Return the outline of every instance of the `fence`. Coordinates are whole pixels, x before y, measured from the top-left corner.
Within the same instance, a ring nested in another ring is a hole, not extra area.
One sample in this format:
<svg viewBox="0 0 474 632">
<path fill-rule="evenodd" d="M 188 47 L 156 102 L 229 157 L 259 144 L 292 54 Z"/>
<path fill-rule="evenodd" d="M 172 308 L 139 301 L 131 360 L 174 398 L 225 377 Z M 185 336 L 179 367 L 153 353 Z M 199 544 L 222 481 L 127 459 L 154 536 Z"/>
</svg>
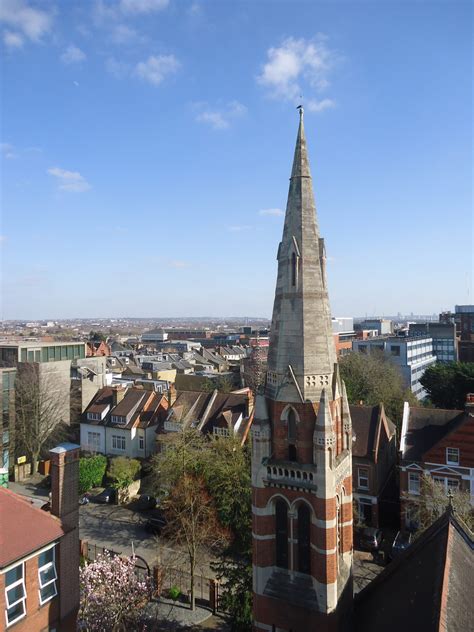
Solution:
<svg viewBox="0 0 474 632">
<path fill-rule="evenodd" d="M 189 598 L 191 587 L 191 577 L 189 571 L 183 569 L 172 567 L 154 567 L 152 574 L 149 566 L 145 560 L 139 556 L 136 556 L 135 565 L 135 572 L 138 578 L 143 579 L 151 576 L 154 586 L 154 592 L 159 594 L 166 593 L 172 588 L 178 588 L 181 594 Z M 214 611 L 217 607 L 218 593 L 216 581 L 196 572 L 194 579 L 195 599 L 205 605 L 210 606 Z M 80 550 L 81 556 L 91 562 L 95 561 L 97 557 L 106 551 L 112 556 L 118 556 L 120 553 L 86 541 L 80 540 Z"/>
</svg>

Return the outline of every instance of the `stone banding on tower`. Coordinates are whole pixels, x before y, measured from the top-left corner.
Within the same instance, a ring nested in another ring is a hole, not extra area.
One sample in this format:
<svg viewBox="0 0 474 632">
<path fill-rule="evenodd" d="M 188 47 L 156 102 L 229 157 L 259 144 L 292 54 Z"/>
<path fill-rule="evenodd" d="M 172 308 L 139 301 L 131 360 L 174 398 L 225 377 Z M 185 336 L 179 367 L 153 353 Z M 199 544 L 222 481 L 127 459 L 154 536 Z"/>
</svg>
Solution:
<svg viewBox="0 0 474 632">
<path fill-rule="evenodd" d="M 272 321 L 265 391 L 257 395 L 252 434 L 252 450 L 253 609 L 255 630 L 291 630 L 295 632 L 342 630 L 351 608 L 352 590 L 352 517 L 351 420 L 345 387 L 340 377 L 333 338 L 326 278 L 324 241 L 319 235 L 303 120 L 303 111 L 300 107 L 300 120 L 291 176 L 282 241 L 278 249 L 278 272 Z"/>
</svg>

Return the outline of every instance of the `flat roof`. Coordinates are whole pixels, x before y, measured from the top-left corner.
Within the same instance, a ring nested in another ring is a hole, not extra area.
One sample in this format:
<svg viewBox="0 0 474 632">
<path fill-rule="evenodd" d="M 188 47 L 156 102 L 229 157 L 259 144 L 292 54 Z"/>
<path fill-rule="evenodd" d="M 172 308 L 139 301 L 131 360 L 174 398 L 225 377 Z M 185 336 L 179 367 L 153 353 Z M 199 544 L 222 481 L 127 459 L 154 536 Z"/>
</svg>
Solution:
<svg viewBox="0 0 474 632">
<path fill-rule="evenodd" d="M 87 345 L 84 341 L 67 341 L 54 341 L 46 342 L 42 341 L 8 342 L 0 342 L 0 348 L 9 347 L 9 348 L 28 347 L 43 347 L 60 346 L 83 345 Z"/>
</svg>

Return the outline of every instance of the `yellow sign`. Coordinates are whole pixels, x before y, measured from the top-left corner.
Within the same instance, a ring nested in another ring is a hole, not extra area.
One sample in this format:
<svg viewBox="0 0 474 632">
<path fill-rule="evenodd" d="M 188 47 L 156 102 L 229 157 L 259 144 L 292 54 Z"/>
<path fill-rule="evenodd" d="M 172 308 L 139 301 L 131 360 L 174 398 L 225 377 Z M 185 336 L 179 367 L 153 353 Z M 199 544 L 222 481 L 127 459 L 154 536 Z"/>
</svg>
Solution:
<svg viewBox="0 0 474 632">
<path fill-rule="evenodd" d="M 27 457 L 26 456 L 22 456 L 17 458 L 17 464 L 19 465 L 27 462 Z"/>
</svg>

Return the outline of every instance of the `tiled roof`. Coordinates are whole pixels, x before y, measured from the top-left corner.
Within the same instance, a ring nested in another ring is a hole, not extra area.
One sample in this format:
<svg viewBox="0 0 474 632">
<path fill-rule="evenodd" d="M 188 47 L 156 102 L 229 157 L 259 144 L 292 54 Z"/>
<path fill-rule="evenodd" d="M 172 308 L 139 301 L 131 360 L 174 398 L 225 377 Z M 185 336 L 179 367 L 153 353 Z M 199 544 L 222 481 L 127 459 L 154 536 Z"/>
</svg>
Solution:
<svg viewBox="0 0 474 632">
<path fill-rule="evenodd" d="M 410 407 L 407 427 L 404 439 L 404 447 L 402 458 L 406 460 L 419 461 L 423 461 L 423 454 L 429 450 L 445 436 L 461 425 L 468 419 L 468 415 L 464 411 L 458 410 L 448 410 L 424 408 Z"/>
<path fill-rule="evenodd" d="M 37 508 L 33 507 L 27 499 L 18 495 L 7 489 L 0 487 L 0 568 L 4 568 L 13 562 L 22 558 L 61 537 L 64 533 L 61 523 L 57 518 Z"/>
<path fill-rule="evenodd" d="M 414 630 L 422 632 L 464 632 L 471 629 L 474 616 L 474 584 L 472 580 L 472 569 L 474 565 L 474 543 L 473 536 L 449 509 L 407 549 L 384 569 L 355 599 L 355 632 L 398 632 L 402 630 Z"/>
<path fill-rule="evenodd" d="M 375 447 L 379 420 L 382 424 L 381 415 L 382 413 L 380 405 L 374 406 L 367 406 L 351 405 L 350 409 L 353 431 L 356 439 L 352 447 L 352 455 L 356 457 L 370 457 Z M 385 417 L 390 435 L 391 437 L 396 431 L 395 425 L 386 417 Z"/>
</svg>

